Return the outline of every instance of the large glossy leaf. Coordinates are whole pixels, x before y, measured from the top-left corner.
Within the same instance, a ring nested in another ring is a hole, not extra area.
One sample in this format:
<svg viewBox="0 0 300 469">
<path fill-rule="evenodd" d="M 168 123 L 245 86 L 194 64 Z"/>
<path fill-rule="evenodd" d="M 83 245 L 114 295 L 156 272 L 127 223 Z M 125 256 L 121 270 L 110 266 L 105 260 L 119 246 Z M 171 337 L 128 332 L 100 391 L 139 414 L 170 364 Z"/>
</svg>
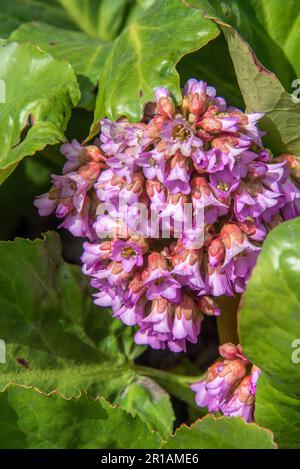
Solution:
<svg viewBox="0 0 300 469">
<path fill-rule="evenodd" d="M 61 6 L 58 0 L 40 0 L 36 1 L 30 0 L 0 0 L 0 36 L 6 37 L 15 29 L 23 23 L 34 20 L 42 21 L 59 27 L 71 29 L 76 29 L 76 26 L 65 10 Z"/>
<path fill-rule="evenodd" d="M 273 152 L 279 154 L 285 152 L 291 153 L 300 156 L 300 102 L 295 103 L 291 95 L 287 93 L 276 76 L 272 73 L 268 71 L 260 64 L 248 45 L 237 32 L 223 25 L 223 30 L 228 43 L 229 49 L 235 68 L 238 81 L 246 106 L 247 112 L 262 112 L 266 114 L 261 122 L 260 127 L 268 133 L 264 139 L 265 144 L 269 146 Z"/>
<path fill-rule="evenodd" d="M 248 112 L 262 112 L 266 115 L 260 122 L 261 129 L 267 132 L 264 142 L 276 154 L 287 152 L 300 156 L 300 106 L 284 88 L 276 75 L 269 71 L 259 61 L 248 44 L 228 22 L 228 18 L 221 14 L 227 9 L 228 2 L 231 6 L 243 4 L 247 2 L 223 1 L 221 9 L 218 1 L 214 3 L 216 10 L 208 0 L 182 0 L 187 9 L 197 9 L 206 17 L 220 25 L 227 41 L 229 50 L 234 66 L 239 86 Z M 268 46 L 268 53 L 272 54 L 273 47 Z M 238 16 L 238 6 L 236 6 L 234 15 Z M 229 14 L 229 21 L 233 18 Z M 254 34 L 259 34 L 256 29 Z"/>
<path fill-rule="evenodd" d="M 133 120 L 140 120 L 144 103 L 154 99 L 154 88 L 161 86 L 167 86 L 178 102 L 181 98 L 179 78 L 175 65 L 184 55 L 197 50 L 219 35 L 219 29 L 210 21 L 202 17 L 201 11 L 188 9 L 178 0 L 157 0 L 147 11 L 135 18 L 113 43 L 108 53 L 103 70 L 100 75 L 100 85 L 95 114 L 95 122 L 104 116 L 114 119 L 124 115 Z"/>
<path fill-rule="evenodd" d="M 92 302 L 91 293 L 87 285 L 87 281 L 78 268 L 62 261 L 58 235 L 51 233 L 43 239 L 32 241 L 18 239 L 13 242 L 0 242 L 0 321 L 1 337 L 6 343 L 6 364 L 1 364 L 0 390 L 4 390 L 10 382 L 36 388 L 41 392 L 48 395 L 57 390 L 67 398 L 80 395 L 81 391 L 87 392 L 92 397 L 104 396 L 113 402 L 118 403 L 134 415 L 139 414 L 150 428 L 158 431 L 165 435 L 172 427 L 174 416 L 169 397 L 158 385 L 148 378 L 144 378 L 143 368 L 135 367 L 131 361 L 145 349 L 135 345 L 133 341 L 133 329 L 123 326 L 119 320 L 112 318 L 111 312 L 95 306 Z M 179 388 L 188 389 L 188 385 L 175 376 Z M 143 396 L 142 404 L 137 398 Z M 168 374 L 161 372 L 165 379 Z M 164 411 L 158 415 L 159 409 Z"/>
<path fill-rule="evenodd" d="M 291 91 L 292 81 L 296 78 L 300 76 L 300 52 L 299 48 L 300 34 L 300 17 L 299 0 L 289 0 L 285 2 L 281 0 L 209 0 L 225 22 L 230 24 L 236 28 L 251 46 L 261 62 L 270 70 L 276 74 L 288 91 Z"/>
<path fill-rule="evenodd" d="M 35 391 L 16 386 L 9 386 L 6 391 L 0 394 L 0 447 L 6 449 L 25 449 L 29 448 L 38 449 L 67 449 L 112 448 L 116 449 L 131 448 L 159 448 L 161 440 L 159 434 L 149 430 L 139 417 L 133 417 L 120 408 L 114 407 L 103 399 L 94 400 L 84 395 L 76 399 L 66 400 L 61 395 L 44 396 Z"/>
<path fill-rule="evenodd" d="M 80 97 L 79 89 L 75 75 L 69 64 L 55 60 L 52 56 L 29 44 L 21 45 L 14 43 L 0 45 L 0 79 L 4 81 L 6 86 L 6 102 L 0 105 L 0 117 L 1 121 L 0 138 L 1 155 L 0 160 L 1 179 L 10 172 L 13 167 L 25 156 L 30 155 L 43 148 L 48 144 L 54 144 L 64 140 L 64 132 L 71 113 L 72 106 L 76 104 Z"/>
<path fill-rule="evenodd" d="M 216 417 L 209 415 L 189 426 L 183 425 L 177 429 L 174 435 L 169 437 L 162 447 L 169 449 L 272 449 L 276 448 L 271 432 L 265 429 L 258 427 L 255 423 L 248 424 L 240 417 L 233 418 L 221 417 Z"/>
<path fill-rule="evenodd" d="M 142 10 L 142 7 L 147 7 L 149 3 L 133 0 L 63 0 L 59 0 L 70 16 L 76 23 L 80 29 L 89 35 L 107 41 L 113 40 L 117 36 L 118 36 L 126 24 L 137 11 Z"/>
<path fill-rule="evenodd" d="M 93 84 L 97 84 L 102 64 L 102 57 L 103 41 L 92 38 L 81 32 L 67 30 L 39 22 L 33 22 L 24 24 L 10 35 L 10 41 L 23 42 L 30 42 L 37 45 L 43 49 L 49 51 L 57 60 L 65 59 L 71 64 L 76 74 L 85 76 L 89 78 Z"/>
<path fill-rule="evenodd" d="M 276 442 L 282 447 L 300 447 L 300 364 L 293 360 L 293 344 L 300 336 L 300 217 L 294 220 L 284 223 L 271 232 L 265 242 L 256 267 L 244 295 L 243 304 L 240 314 L 239 328 L 241 341 L 246 355 L 258 366 L 262 369 L 262 375 L 259 380 L 256 401 L 256 421 L 261 424 L 273 430 Z"/>
<path fill-rule="evenodd" d="M 106 55 L 103 41 L 89 36 L 84 33 L 60 28 L 39 22 L 32 22 L 21 25 L 17 30 L 13 32 L 9 38 L 10 41 L 22 42 L 30 42 L 51 53 L 53 57 L 59 60 L 63 59 L 69 62 L 77 75 L 80 86 L 81 94 L 81 99 L 77 106 L 91 111 L 94 108 L 97 90 L 96 86 L 98 82 L 103 63 Z"/>
</svg>

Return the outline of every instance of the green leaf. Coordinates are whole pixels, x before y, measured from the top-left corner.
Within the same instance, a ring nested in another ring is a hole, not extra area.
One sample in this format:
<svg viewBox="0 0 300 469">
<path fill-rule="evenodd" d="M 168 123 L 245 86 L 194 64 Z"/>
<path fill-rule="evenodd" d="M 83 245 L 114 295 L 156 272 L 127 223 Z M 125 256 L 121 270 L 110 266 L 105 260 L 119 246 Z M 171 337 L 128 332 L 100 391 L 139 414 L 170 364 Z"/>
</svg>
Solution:
<svg viewBox="0 0 300 469">
<path fill-rule="evenodd" d="M 58 60 L 65 59 L 70 63 L 77 75 L 82 75 L 90 79 L 93 85 L 97 83 L 102 65 L 102 51 L 104 43 L 98 39 L 92 38 L 83 33 L 59 28 L 39 22 L 30 22 L 22 25 L 15 31 L 11 35 L 9 40 L 19 42 L 30 42 L 51 53 L 52 56 Z"/>
<path fill-rule="evenodd" d="M 81 99 L 77 106 L 91 111 L 94 109 L 96 97 L 98 80 L 103 64 L 106 55 L 103 41 L 88 36 L 81 32 L 64 29 L 38 22 L 32 22 L 21 25 L 17 30 L 13 32 L 9 38 L 10 41 L 15 41 L 20 43 L 29 42 L 49 52 L 52 56 L 58 60 L 64 60 L 68 61 L 76 73 L 80 87 L 81 95 Z"/>
<path fill-rule="evenodd" d="M 112 40 L 119 35 L 122 30 L 135 10 L 140 10 L 139 4 L 144 7 L 143 2 L 137 2 L 134 0 L 120 0 L 116 1 L 108 0 L 60 0 L 60 2 L 81 30 L 93 37 L 108 41 Z"/>
<path fill-rule="evenodd" d="M 23 23 L 34 20 L 39 20 L 53 25 L 59 27 L 71 29 L 76 29 L 76 26 L 67 13 L 59 4 L 58 0 L 0 0 L 0 36 L 4 37 L 8 37 L 11 32 Z"/>
<path fill-rule="evenodd" d="M 55 394 L 50 397 L 46 397 L 35 391 L 16 386 L 9 386 L 6 391 L 0 394 L 0 447 L 6 449 L 25 449 L 29 448 L 38 449 L 92 449 L 105 448 L 114 449 L 135 448 L 156 448 L 160 446 L 161 439 L 157 433 L 149 431 L 144 423 L 137 417 L 133 417 L 120 408 L 114 407 L 103 399 L 93 400 L 84 395 L 76 399 L 67 400 L 60 396 Z"/>
<path fill-rule="evenodd" d="M 266 114 L 259 126 L 268 133 L 263 141 L 270 147 L 272 151 L 279 154 L 285 152 L 291 153 L 300 156 L 300 102 L 296 103 L 293 100 L 291 95 L 287 93 L 275 75 L 265 69 L 258 61 L 246 42 L 233 30 L 224 25 L 223 31 L 227 40 L 230 52 L 234 65 L 238 81 L 246 106 L 247 112 L 262 112 Z"/>
<path fill-rule="evenodd" d="M 259 59 L 266 67 L 277 75 L 287 90 L 291 90 L 291 84 L 294 79 L 300 76 L 300 51 L 298 45 L 299 41 L 300 17 L 299 0 L 291 0 L 284 2 L 281 0 L 249 0 L 245 1 L 237 0 L 209 0 L 220 15 L 223 20 L 237 29 L 243 37 L 250 45 Z"/>
<path fill-rule="evenodd" d="M 143 13 L 133 20 L 129 25 L 112 44 L 108 52 L 100 78 L 100 87 L 97 99 L 95 114 L 95 123 L 104 115 L 114 120 L 123 115 L 135 121 L 141 119 L 143 104 L 148 101 L 153 101 L 155 88 L 166 85 L 179 103 L 181 96 L 179 78 L 175 66 L 183 56 L 199 49 L 219 35 L 219 29 L 210 21 L 204 18 L 198 10 L 187 9 L 177 0 L 158 0 Z"/>
<path fill-rule="evenodd" d="M 139 414 L 151 429 L 155 429 L 164 435 L 171 429 L 174 417 L 168 396 L 158 385 L 143 377 L 144 371 L 130 362 L 145 349 L 134 344 L 133 339 L 134 330 L 125 326 L 118 320 L 113 318 L 110 310 L 101 309 L 93 304 L 87 281 L 77 266 L 72 266 L 62 261 L 58 235 L 52 233 L 41 239 L 33 241 L 17 239 L 13 242 L 0 242 L 0 323 L 1 337 L 6 343 L 6 363 L 1 365 L 0 390 L 4 390 L 9 383 L 14 383 L 37 389 L 41 392 L 48 395 L 56 391 L 68 398 L 79 396 L 82 391 L 93 397 L 104 396 L 112 402 L 117 403 L 134 414 Z M 144 400 L 140 403 L 136 400 L 142 395 Z M 170 374 L 159 372 L 164 378 Z M 180 378 L 174 377 L 181 387 Z M 158 416 L 158 410 L 164 411 Z M 151 373 L 151 369 L 145 369 Z"/>
<path fill-rule="evenodd" d="M 146 367 L 142 366 L 135 366 L 135 369 L 138 374 L 149 377 L 153 379 L 158 383 L 170 394 L 176 397 L 186 403 L 193 408 L 197 410 L 198 408 L 195 402 L 195 393 L 191 390 L 190 385 L 196 381 L 201 380 L 201 377 L 192 375 L 188 376 L 172 373 L 155 368 Z"/>
<path fill-rule="evenodd" d="M 274 153 L 279 154 L 285 152 L 300 156 L 300 102 L 296 102 L 290 94 L 286 92 L 276 75 L 266 69 L 259 61 L 248 44 L 233 27 L 228 24 L 232 19 L 233 11 L 240 27 L 243 18 L 243 24 L 248 23 L 248 29 L 252 28 L 255 36 L 260 35 L 258 27 L 253 29 L 253 25 L 249 20 L 239 13 L 238 7 L 245 3 L 232 0 L 229 7 L 229 2 L 225 0 L 220 8 L 219 2 L 203 0 L 196 0 L 192 1 L 184 0 L 184 3 L 188 10 L 198 9 L 205 17 L 220 25 L 227 41 L 240 89 L 245 103 L 247 112 L 262 112 L 266 115 L 260 122 L 260 127 L 267 132 L 264 142 Z M 270 47 L 271 41 L 265 49 L 270 56 L 275 47 Z M 220 10 L 227 11 L 229 8 L 230 13 L 226 16 L 220 15 Z M 257 0 L 249 0 L 256 4 Z M 276 56 L 274 62 L 280 59 Z M 211 6 L 212 2 L 216 9 Z M 278 0 L 272 0 L 273 3 Z"/>
<path fill-rule="evenodd" d="M 240 417 L 233 418 L 221 417 L 216 417 L 209 415 L 197 421 L 189 427 L 183 425 L 176 430 L 175 435 L 169 437 L 167 441 L 163 444 L 163 448 L 170 449 L 272 449 L 276 448 L 271 432 L 265 429 L 258 427 L 255 423 L 248 424 Z"/>
<path fill-rule="evenodd" d="M 240 313 L 239 327 L 241 342 L 245 353 L 249 359 L 262 369 L 262 375 L 259 380 L 256 401 L 256 421 L 272 430 L 280 447 L 300 447 L 300 365 L 293 359 L 293 342 L 300 337 L 300 217 L 292 221 L 285 222 L 270 233 L 267 238 L 243 298 L 243 304 Z"/>
<path fill-rule="evenodd" d="M 94 397 L 100 394 L 114 398 L 137 376 L 127 363 L 122 336 L 123 327 L 120 321 L 112 319 L 110 311 L 101 309 L 93 305 L 87 282 L 77 266 L 72 266 L 62 261 L 58 236 L 53 233 L 46 236 L 44 240 L 31 241 L 18 239 L 13 242 L 0 242 L 1 267 L 0 272 L 0 318 L 1 336 L 7 344 L 7 362 L 1 369 L 0 381 L 2 390 L 10 381 L 37 387 L 42 391 L 48 393 L 56 389 L 68 397 L 79 394 L 81 389 L 90 392 Z"/>
<path fill-rule="evenodd" d="M 120 400 L 118 401 L 120 405 L 134 416 L 139 415 L 144 422 L 148 425 L 149 429 L 158 431 L 162 437 L 166 439 L 169 434 L 172 433 L 175 416 L 170 400 L 170 396 L 154 381 L 146 377 L 140 377 L 133 383 L 126 388 Z"/>
<path fill-rule="evenodd" d="M 6 102 L 0 105 L 0 117 L 1 121 L 0 138 L 1 155 L 0 160 L 1 179 L 9 173 L 12 169 L 24 156 L 31 155 L 43 148 L 48 144 L 54 144 L 64 140 L 64 132 L 71 113 L 71 107 L 77 103 L 80 97 L 77 81 L 72 68 L 67 63 L 56 61 L 52 56 L 29 44 L 20 45 L 15 43 L 0 45 L 0 78 L 6 84 Z"/>
</svg>

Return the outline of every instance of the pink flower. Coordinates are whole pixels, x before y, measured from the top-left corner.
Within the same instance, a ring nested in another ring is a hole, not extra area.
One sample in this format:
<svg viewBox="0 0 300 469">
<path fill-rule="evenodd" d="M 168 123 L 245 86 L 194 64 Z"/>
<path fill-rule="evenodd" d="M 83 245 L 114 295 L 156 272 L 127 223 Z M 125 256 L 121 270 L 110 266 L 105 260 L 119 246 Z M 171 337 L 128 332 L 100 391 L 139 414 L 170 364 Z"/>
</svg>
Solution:
<svg viewBox="0 0 300 469">
<path fill-rule="evenodd" d="M 131 272 L 135 266 L 139 267 L 143 265 L 143 260 L 142 249 L 138 244 L 131 241 L 125 241 L 117 240 L 113 243 L 113 247 L 111 255 L 111 259 L 120 262 L 125 272 Z"/>
<path fill-rule="evenodd" d="M 46 216 L 54 212 L 61 224 L 75 236 L 87 238 L 90 242 L 84 243 L 83 272 L 91 278 L 95 303 L 112 308 L 113 315 L 129 325 L 137 325 L 136 341 L 157 348 L 168 348 L 174 352 L 186 351 L 187 343 L 194 343 L 199 337 L 202 314 L 219 315 L 218 297 L 222 295 L 232 296 L 243 292 L 268 232 L 283 221 L 300 215 L 300 167 L 294 155 L 280 155 L 276 160 L 262 144 L 262 133 L 258 126 L 262 113 L 249 114 L 228 105 L 223 97 L 218 97 L 215 89 L 204 82 L 190 79 L 182 91 L 182 104 L 177 105 L 166 88 L 160 87 L 156 89 L 153 103 L 147 103 L 141 122 L 133 123 L 123 116 L 116 122 L 102 118 L 100 133 L 91 146 L 74 140 L 61 146 L 61 152 L 66 158 L 62 175 L 52 175 L 52 187 L 49 192 L 36 198 L 35 204 L 41 215 Z M 220 368 L 204 392 L 203 384 L 199 385 L 204 400 L 209 400 L 209 406 L 216 406 L 215 398 L 206 390 L 215 389 L 222 394 L 227 389 L 228 381 Z M 225 364 L 225 372 L 233 365 Z M 235 360 L 244 361 L 238 355 Z M 236 399 L 231 408 L 238 404 Z"/>
<path fill-rule="evenodd" d="M 246 422 L 251 422 L 254 417 L 254 405 L 256 389 L 256 384 L 260 374 L 260 370 L 253 364 L 250 374 L 246 374 L 249 362 L 243 354 L 240 345 L 236 346 L 230 343 L 220 346 L 219 350 L 224 360 L 215 363 L 209 368 L 205 380 L 195 383 L 191 387 L 196 393 L 196 402 L 199 407 L 207 407 L 210 412 L 220 411 L 225 415 L 229 417 L 242 416 Z"/>
</svg>

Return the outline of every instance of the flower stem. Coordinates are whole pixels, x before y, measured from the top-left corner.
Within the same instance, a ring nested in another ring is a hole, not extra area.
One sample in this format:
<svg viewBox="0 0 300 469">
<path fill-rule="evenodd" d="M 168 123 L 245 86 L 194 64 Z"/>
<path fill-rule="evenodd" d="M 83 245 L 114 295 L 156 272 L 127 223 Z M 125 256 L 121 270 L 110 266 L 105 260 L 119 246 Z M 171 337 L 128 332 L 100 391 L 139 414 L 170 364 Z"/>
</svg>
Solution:
<svg viewBox="0 0 300 469">
<path fill-rule="evenodd" d="M 223 296 L 218 299 L 218 303 L 221 309 L 221 315 L 217 319 L 217 325 L 218 329 L 219 341 L 220 345 L 226 343 L 230 342 L 238 345 L 239 341 L 237 329 L 237 315 L 240 299 L 239 295 L 235 297 L 229 297 Z"/>
</svg>

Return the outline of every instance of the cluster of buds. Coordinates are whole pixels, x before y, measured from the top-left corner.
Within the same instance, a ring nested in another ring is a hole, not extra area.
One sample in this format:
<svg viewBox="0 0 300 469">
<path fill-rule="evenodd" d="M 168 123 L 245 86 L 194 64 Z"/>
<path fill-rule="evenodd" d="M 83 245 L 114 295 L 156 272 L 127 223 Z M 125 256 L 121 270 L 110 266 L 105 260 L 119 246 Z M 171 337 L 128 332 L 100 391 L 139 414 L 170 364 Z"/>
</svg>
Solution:
<svg viewBox="0 0 300 469">
<path fill-rule="evenodd" d="M 231 296 L 243 292 L 267 232 L 281 222 L 300 215 L 300 192 L 297 186 L 294 157 L 273 159 L 271 153 L 263 145 L 257 123 L 263 114 L 247 114 L 235 108 L 228 107 L 224 99 L 216 96 L 216 90 L 202 81 L 190 79 L 183 90 L 182 105 L 176 106 L 165 88 L 157 88 L 155 102 L 146 104 L 143 119 L 138 123 L 130 123 L 125 117 L 116 122 L 106 119 L 102 119 L 100 134 L 91 145 L 83 146 L 75 140 L 62 146 L 62 152 L 67 159 L 62 176 L 53 175 L 53 187 L 48 193 L 38 197 L 35 202 L 42 216 L 54 212 L 62 221 L 61 225 L 76 236 L 84 237 L 83 272 L 91 277 L 91 284 L 97 291 L 94 296 L 96 305 L 111 307 L 114 315 L 130 326 L 137 325 L 136 342 L 158 349 L 168 348 L 174 352 L 185 351 L 187 342 L 196 343 L 204 315 L 220 315 L 220 310 L 216 301 L 221 294 Z"/>
<path fill-rule="evenodd" d="M 191 386 L 192 390 L 196 392 L 196 402 L 199 407 L 207 407 L 210 412 L 222 412 L 225 416 L 234 417 L 239 416 L 244 418 L 247 423 L 251 422 L 254 417 L 254 406 L 257 381 L 261 372 L 260 369 L 250 363 L 244 356 L 240 345 L 236 346 L 230 343 L 219 346 L 219 352 L 223 360 L 214 363 L 207 371 L 206 379 L 196 383 Z"/>
</svg>

